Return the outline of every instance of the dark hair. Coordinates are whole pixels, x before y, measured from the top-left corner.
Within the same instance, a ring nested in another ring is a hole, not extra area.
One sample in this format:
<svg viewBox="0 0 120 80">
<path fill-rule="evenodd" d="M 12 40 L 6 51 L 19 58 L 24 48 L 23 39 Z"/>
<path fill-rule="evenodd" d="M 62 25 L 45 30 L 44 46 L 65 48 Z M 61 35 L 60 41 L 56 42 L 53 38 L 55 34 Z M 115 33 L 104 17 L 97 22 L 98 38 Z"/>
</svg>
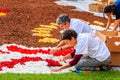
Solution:
<svg viewBox="0 0 120 80">
<path fill-rule="evenodd" d="M 66 22 L 70 22 L 70 20 L 69 16 L 65 14 L 60 14 L 62 15 L 58 16 L 57 20 L 56 18 L 56 23 L 59 24 L 65 24 Z"/>
<path fill-rule="evenodd" d="M 65 39 L 71 40 L 72 37 L 77 38 L 77 33 L 72 29 L 69 29 L 65 30 L 62 34 L 62 40 L 67 40 Z"/>
<path fill-rule="evenodd" d="M 105 6 L 103 13 L 107 13 L 112 12 L 112 6 Z"/>
<path fill-rule="evenodd" d="M 103 10 L 103 16 L 105 17 L 104 13 L 108 13 L 113 12 L 114 15 L 115 13 L 116 7 L 113 5 L 108 5 L 110 6 L 105 6 Z"/>
</svg>

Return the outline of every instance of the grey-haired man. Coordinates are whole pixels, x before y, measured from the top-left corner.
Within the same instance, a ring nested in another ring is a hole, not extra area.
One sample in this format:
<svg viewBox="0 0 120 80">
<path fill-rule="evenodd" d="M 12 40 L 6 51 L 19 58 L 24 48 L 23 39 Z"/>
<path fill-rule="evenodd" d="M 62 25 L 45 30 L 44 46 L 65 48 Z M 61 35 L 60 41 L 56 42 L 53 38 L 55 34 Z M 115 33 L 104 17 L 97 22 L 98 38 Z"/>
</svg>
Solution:
<svg viewBox="0 0 120 80">
<path fill-rule="evenodd" d="M 75 30 L 77 34 L 78 32 L 78 34 L 81 33 L 93 33 L 93 31 L 88 24 L 84 21 L 80 19 L 75 18 L 71 18 L 66 14 L 61 14 L 61 16 L 60 14 L 56 20 L 56 22 L 62 30 L 71 29 Z M 64 45 L 64 41 L 62 41 L 56 46 L 59 47 L 61 46 Z"/>
<path fill-rule="evenodd" d="M 62 14 L 59 16 L 58 17 L 56 20 L 57 25 L 58 24 L 60 28 L 64 30 L 68 29 L 72 29 L 76 31 L 78 33 L 93 33 L 93 32 L 89 25 L 84 21 L 80 19 L 75 18 L 71 18 L 67 15 L 66 14 Z"/>
</svg>

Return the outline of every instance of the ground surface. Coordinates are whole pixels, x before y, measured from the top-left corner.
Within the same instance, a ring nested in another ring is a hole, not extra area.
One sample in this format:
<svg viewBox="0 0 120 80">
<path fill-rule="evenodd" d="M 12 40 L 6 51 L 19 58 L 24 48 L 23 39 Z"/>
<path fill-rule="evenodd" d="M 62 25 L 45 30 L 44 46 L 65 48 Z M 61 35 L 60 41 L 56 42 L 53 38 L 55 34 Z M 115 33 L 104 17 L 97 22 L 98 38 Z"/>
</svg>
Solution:
<svg viewBox="0 0 120 80">
<path fill-rule="evenodd" d="M 0 17 L 0 45 L 6 44 L 10 44 L 14 43 L 19 45 L 23 45 L 29 47 L 43 47 L 54 46 L 58 43 L 51 44 L 41 43 L 37 42 L 40 37 L 32 36 L 32 34 L 31 30 L 35 28 L 40 27 L 39 25 L 42 24 L 50 24 L 51 22 L 55 22 L 55 21 L 58 16 L 59 15 L 65 13 L 69 15 L 70 17 L 74 17 L 82 19 L 88 21 L 92 24 L 94 20 L 100 21 L 104 23 L 106 23 L 106 19 L 99 17 L 94 16 L 92 13 L 82 12 L 71 10 L 75 8 L 76 7 L 68 6 L 61 6 L 54 3 L 55 0 L 11 0 L 0 0 L 0 9 L 9 9 L 10 11 L 10 12 L 6 14 L 8 15 L 4 17 Z M 59 39 L 60 37 L 59 29 L 56 29 L 56 30 L 52 32 L 53 36 Z"/>
</svg>

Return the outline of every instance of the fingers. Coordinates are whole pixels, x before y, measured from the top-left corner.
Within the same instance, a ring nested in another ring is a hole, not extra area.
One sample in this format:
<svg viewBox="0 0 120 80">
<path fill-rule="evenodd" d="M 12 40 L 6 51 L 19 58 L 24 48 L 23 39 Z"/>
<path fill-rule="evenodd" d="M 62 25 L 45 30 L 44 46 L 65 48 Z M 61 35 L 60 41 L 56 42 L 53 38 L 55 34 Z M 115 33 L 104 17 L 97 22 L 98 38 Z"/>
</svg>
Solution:
<svg viewBox="0 0 120 80">
<path fill-rule="evenodd" d="M 62 66 L 63 65 L 67 62 L 63 59 L 60 59 L 59 62 Z"/>
<path fill-rule="evenodd" d="M 55 50 L 55 48 L 51 48 L 50 50 L 50 54 L 54 54 Z"/>
<path fill-rule="evenodd" d="M 50 71 L 52 72 L 56 72 L 60 71 L 60 68 L 54 68 Z"/>
</svg>

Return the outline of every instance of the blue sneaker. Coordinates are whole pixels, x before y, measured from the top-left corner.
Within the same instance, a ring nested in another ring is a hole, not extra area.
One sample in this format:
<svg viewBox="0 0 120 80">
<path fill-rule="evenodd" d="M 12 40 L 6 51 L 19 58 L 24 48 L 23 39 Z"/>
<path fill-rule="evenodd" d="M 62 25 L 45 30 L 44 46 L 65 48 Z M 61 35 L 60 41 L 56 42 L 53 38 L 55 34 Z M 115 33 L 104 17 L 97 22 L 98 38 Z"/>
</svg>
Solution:
<svg viewBox="0 0 120 80">
<path fill-rule="evenodd" d="M 76 69 L 75 72 L 78 73 L 82 72 L 82 70 L 80 69 Z"/>
</svg>

